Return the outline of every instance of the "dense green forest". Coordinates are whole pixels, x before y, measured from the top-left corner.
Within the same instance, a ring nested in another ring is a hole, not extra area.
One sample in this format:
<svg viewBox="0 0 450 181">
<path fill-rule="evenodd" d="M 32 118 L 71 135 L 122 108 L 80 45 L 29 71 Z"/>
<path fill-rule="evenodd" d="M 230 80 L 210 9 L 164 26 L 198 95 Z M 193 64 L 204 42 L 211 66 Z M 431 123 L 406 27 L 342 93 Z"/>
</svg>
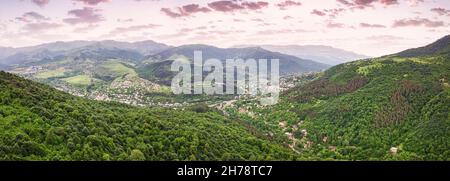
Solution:
<svg viewBox="0 0 450 181">
<path fill-rule="evenodd" d="M 0 160 L 7 160 L 278 160 L 295 159 L 294 155 L 287 149 L 274 143 L 260 139 L 250 134 L 244 126 L 232 120 L 226 118 L 216 111 L 194 107 L 178 110 L 158 108 L 140 108 L 117 103 L 100 102 L 77 97 L 56 90 L 50 87 L 24 79 L 8 73 L 0 72 Z"/>
<path fill-rule="evenodd" d="M 450 87 L 449 83 L 450 73 L 450 35 L 432 44 L 425 47 L 409 50 L 401 53 L 373 59 L 356 61 L 335 66 L 324 72 L 322 76 L 311 82 L 291 89 L 283 93 L 281 102 L 273 107 L 257 107 L 255 103 L 243 101 L 236 107 L 231 109 L 235 115 L 262 130 L 274 133 L 274 137 L 288 137 L 286 144 L 290 144 L 291 148 L 304 157 L 315 159 L 361 160 L 450 160 Z"/>
</svg>

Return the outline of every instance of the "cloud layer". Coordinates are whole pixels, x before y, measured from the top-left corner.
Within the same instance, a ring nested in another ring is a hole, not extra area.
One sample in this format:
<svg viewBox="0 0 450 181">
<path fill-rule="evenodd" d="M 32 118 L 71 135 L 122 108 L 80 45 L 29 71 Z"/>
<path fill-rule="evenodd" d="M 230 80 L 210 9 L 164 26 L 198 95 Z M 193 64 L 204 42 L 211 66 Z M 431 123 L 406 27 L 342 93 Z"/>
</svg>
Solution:
<svg viewBox="0 0 450 181">
<path fill-rule="evenodd" d="M 99 22 L 104 20 L 103 16 L 97 13 L 100 11 L 100 10 L 89 7 L 85 7 L 82 9 L 75 9 L 68 12 L 68 15 L 72 16 L 71 18 L 67 18 L 63 20 L 65 23 L 72 24 L 80 24 L 84 23 L 91 24 Z"/>
<path fill-rule="evenodd" d="M 371 55 L 378 55 L 408 47 L 415 47 L 411 42 L 422 43 L 450 33 L 449 27 L 450 19 L 450 1 L 446 0 L 286 0 L 182 0 L 47 0 L 5 0 L 0 8 L 1 15 L 0 20 L 0 46 L 14 46 L 34 44 L 50 41 L 61 41 L 81 39 L 89 39 L 98 40 L 107 38 L 130 41 L 150 39 L 173 45 L 196 43 L 212 44 L 224 47 L 240 44 L 321 44 L 335 46 Z M 380 50 L 379 43 L 390 42 L 385 51 Z M 411 39 L 420 39 L 420 41 L 411 41 Z M 402 37 L 393 39 L 388 37 Z"/>
<path fill-rule="evenodd" d="M 445 26 L 443 21 L 434 21 L 424 18 L 417 18 L 415 19 L 406 19 L 396 20 L 392 26 L 393 27 L 400 27 L 417 26 L 432 27 L 432 28 Z"/>
<path fill-rule="evenodd" d="M 262 1 L 252 2 L 242 1 L 244 2 L 233 0 L 223 0 L 221 1 L 215 1 L 207 4 L 207 7 L 203 7 L 198 4 L 190 4 L 175 8 L 176 9 L 165 8 L 161 8 L 161 12 L 170 17 L 175 18 L 184 17 L 192 15 L 198 13 L 206 13 L 215 11 L 220 12 L 232 12 L 246 10 L 259 10 L 263 8 L 268 7 L 269 3 Z"/>
<path fill-rule="evenodd" d="M 32 0 L 33 3 L 41 7 L 43 7 L 49 3 L 49 0 Z"/>
</svg>

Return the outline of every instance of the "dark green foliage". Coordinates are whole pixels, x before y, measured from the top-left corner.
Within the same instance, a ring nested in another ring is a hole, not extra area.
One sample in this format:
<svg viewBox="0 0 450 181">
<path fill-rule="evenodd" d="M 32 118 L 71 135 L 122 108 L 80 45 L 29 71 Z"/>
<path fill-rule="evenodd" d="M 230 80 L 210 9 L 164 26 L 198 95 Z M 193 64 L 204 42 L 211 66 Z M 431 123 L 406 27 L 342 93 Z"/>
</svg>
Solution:
<svg viewBox="0 0 450 181">
<path fill-rule="evenodd" d="M 202 104 L 197 104 L 189 107 L 189 110 L 199 113 L 205 113 L 212 110 L 210 109 L 212 108 L 207 107 L 209 106 L 207 105 L 203 103 L 204 104 L 200 103 Z"/>
<path fill-rule="evenodd" d="M 169 60 L 165 61 L 148 64 L 143 65 L 137 69 L 139 76 L 145 79 L 156 82 L 157 83 L 170 86 L 173 78 L 177 73 L 178 72 L 172 72 L 170 68 L 171 68 L 171 64 L 173 63 L 173 60 Z"/>
<path fill-rule="evenodd" d="M 278 160 L 295 159 L 294 155 L 287 149 L 272 142 L 255 137 L 242 125 L 202 106 L 191 111 L 187 111 L 157 108 L 140 108 L 117 103 L 99 102 L 76 97 L 53 89 L 47 86 L 32 82 L 4 72 L 0 72 L 0 160 L 223 160 Z"/>
<path fill-rule="evenodd" d="M 449 83 L 450 71 L 450 54 L 440 50 L 436 54 L 405 58 L 397 55 L 347 63 L 333 67 L 323 73 L 321 77 L 305 85 L 301 85 L 285 92 L 281 97 L 281 101 L 276 106 L 259 108 L 254 107 L 249 109 L 248 103 L 238 104 L 238 109 L 233 113 L 260 130 L 272 134 L 274 139 L 280 143 L 288 144 L 302 156 L 308 159 L 367 160 L 450 160 L 450 119 L 449 115 L 450 105 L 450 87 Z M 237 112 L 243 107 L 261 116 L 252 119 L 247 114 Z"/>
</svg>

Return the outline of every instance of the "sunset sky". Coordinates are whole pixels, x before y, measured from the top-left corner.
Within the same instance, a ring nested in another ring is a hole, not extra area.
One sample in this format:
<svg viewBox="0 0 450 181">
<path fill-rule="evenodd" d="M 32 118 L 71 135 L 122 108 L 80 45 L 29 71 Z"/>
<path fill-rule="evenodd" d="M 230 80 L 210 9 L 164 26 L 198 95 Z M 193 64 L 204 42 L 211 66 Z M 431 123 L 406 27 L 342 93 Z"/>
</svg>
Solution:
<svg viewBox="0 0 450 181">
<path fill-rule="evenodd" d="M 13 47 L 27 46 L 56 41 L 85 40 L 105 40 L 134 41 L 151 40 L 172 45 L 201 43 L 222 47 L 246 44 L 307 45 L 327 45 L 371 56 L 377 56 L 397 52 L 404 49 L 426 45 L 439 38 L 450 33 L 450 0 L 444 0 L 270 0 L 228 0 L 213 0 L 209 1 L 189 0 L 0 0 L 0 46 Z"/>
</svg>

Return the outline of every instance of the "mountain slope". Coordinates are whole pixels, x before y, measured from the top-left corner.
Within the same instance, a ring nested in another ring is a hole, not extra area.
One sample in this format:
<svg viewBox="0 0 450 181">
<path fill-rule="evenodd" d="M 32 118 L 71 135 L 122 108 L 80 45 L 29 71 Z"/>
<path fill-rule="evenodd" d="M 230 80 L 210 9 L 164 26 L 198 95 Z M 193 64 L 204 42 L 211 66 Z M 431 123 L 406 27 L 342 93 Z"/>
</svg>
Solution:
<svg viewBox="0 0 450 181">
<path fill-rule="evenodd" d="M 170 47 L 170 46 L 160 43 L 155 42 L 150 40 L 134 42 L 123 42 L 110 40 L 98 41 L 83 41 L 69 41 L 65 42 L 61 41 L 49 43 L 42 44 L 34 46 L 15 48 L 13 50 L 16 52 L 27 52 L 46 49 L 50 51 L 65 51 L 84 47 L 93 45 L 104 46 L 102 47 L 112 48 L 125 49 L 137 51 L 145 55 L 157 53 Z M 12 48 L 9 48 L 11 52 Z"/>
<path fill-rule="evenodd" d="M 151 66 L 147 69 L 152 69 L 153 65 L 149 65 L 154 62 L 158 62 L 168 60 L 183 59 L 192 60 L 193 58 L 194 51 L 202 51 L 203 61 L 212 58 L 216 58 L 224 62 L 227 59 L 234 59 L 241 58 L 245 60 L 248 59 L 254 59 L 258 61 L 258 59 L 267 59 L 269 63 L 271 59 L 279 59 L 280 65 L 280 74 L 288 74 L 308 72 L 315 71 L 319 71 L 328 68 L 329 66 L 324 64 L 318 63 L 311 60 L 300 59 L 296 57 L 275 52 L 271 52 L 260 48 L 232 48 L 224 49 L 211 46 L 207 45 L 182 45 L 184 46 L 175 47 L 154 55 L 146 57 L 146 60 L 143 62 L 147 62 L 147 66 Z M 144 66 L 142 70 L 146 69 Z"/>
<path fill-rule="evenodd" d="M 446 53 L 445 46 L 440 49 L 435 49 L 429 54 L 429 47 L 436 47 L 442 45 L 450 45 L 450 41 L 444 42 L 440 40 L 424 48 L 414 49 L 421 56 L 403 57 L 404 53 L 373 59 L 356 61 L 335 66 L 324 72 L 323 76 L 309 83 L 293 88 L 282 94 L 280 103 L 273 107 L 261 109 L 257 108 L 250 111 L 264 114 L 255 120 L 245 118 L 249 121 L 253 122 L 263 130 L 274 132 L 284 135 L 289 135 L 291 148 L 303 155 L 320 159 L 359 160 L 450 160 L 450 86 L 449 82 L 450 72 L 450 53 Z"/>
<path fill-rule="evenodd" d="M 168 61 L 164 61 L 152 63 L 142 66 L 140 66 L 137 70 L 139 76 L 147 80 L 153 81 L 164 85 L 171 85 L 173 77 L 176 75 L 176 72 L 170 71 L 171 65 L 173 62 L 173 60 L 166 60 Z"/>
<path fill-rule="evenodd" d="M 150 40 L 134 42 L 131 43 L 127 42 L 122 42 L 109 40 L 105 40 L 107 41 L 102 41 L 97 43 L 100 44 L 106 47 L 116 48 L 121 49 L 137 51 L 143 55 L 150 55 L 158 53 L 167 49 L 171 47 L 170 46 L 160 43 L 155 42 Z"/>
<path fill-rule="evenodd" d="M 170 46 L 152 41 L 143 41 L 130 43 L 128 42 L 121 42 L 109 40 L 104 41 L 80 41 L 58 42 L 48 43 L 35 46 L 18 48 L 0 48 L 0 63 L 8 65 L 19 65 L 24 63 L 37 62 L 43 60 L 54 59 L 63 56 L 69 56 L 77 51 L 83 50 L 87 50 L 91 51 L 96 50 L 103 50 L 108 56 L 113 54 L 118 58 L 125 53 L 132 52 L 139 55 L 133 55 L 133 57 L 139 56 L 139 60 L 143 56 L 158 53 L 171 47 Z M 97 53 L 96 56 L 102 56 L 102 54 Z M 119 53 L 112 53 L 117 52 Z"/>
<path fill-rule="evenodd" d="M 450 159 L 450 119 L 449 115 L 450 105 L 450 88 L 449 84 L 450 70 L 450 53 L 441 53 L 445 49 L 434 49 L 433 54 L 428 53 L 423 56 L 404 58 L 404 52 L 389 57 L 349 63 L 334 67 L 327 71 L 322 78 L 288 94 L 290 99 L 314 105 L 311 110 L 319 114 L 306 116 L 305 120 L 310 121 L 310 126 L 305 127 L 312 132 L 313 136 L 317 136 L 313 142 L 318 142 L 325 136 L 329 137 L 328 145 L 337 146 L 343 148 L 338 153 L 345 153 L 345 146 L 356 146 L 355 153 L 341 156 L 351 159 L 375 158 L 394 159 L 414 159 L 437 160 Z M 435 47 L 441 44 L 441 40 L 422 49 L 415 49 L 418 53 L 428 52 L 429 47 Z M 445 42 L 449 45 L 450 41 Z"/>
<path fill-rule="evenodd" d="M 74 59 L 87 59 L 95 61 L 99 61 L 111 59 L 117 59 L 128 60 L 132 62 L 136 62 L 140 61 L 143 57 L 143 55 L 136 51 L 127 49 L 123 49 L 112 47 L 106 47 L 100 44 L 95 44 L 87 46 L 76 49 L 71 50 L 65 53 L 65 55 L 57 58 L 61 59 L 65 59 L 69 58 Z"/>
<path fill-rule="evenodd" d="M 279 52 L 285 54 L 295 56 L 303 59 L 307 59 L 316 61 L 324 64 L 331 65 L 335 65 L 351 61 L 362 59 L 369 58 L 368 56 L 358 54 L 348 51 L 327 46 L 315 45 L 243 45 L 237 47 L 260 47 L 267 50 L 275 52 Z"/>
<path fill-rule="evenodd" d="M 56 90 L 47 86 L 27 80 L 5 72 L 0 72 L 0 160 L 275 160 L 294 159 L 294 155 L 284 148 L 274 143 L 256 137 L 251 134 L 240 124 L 222 116 L 214 110 L 209 111 L 204 109 L 200 112 L 153 108 L 139 108 L 116 103 L 99 102 L 76 97 Z"/>
</svg>

